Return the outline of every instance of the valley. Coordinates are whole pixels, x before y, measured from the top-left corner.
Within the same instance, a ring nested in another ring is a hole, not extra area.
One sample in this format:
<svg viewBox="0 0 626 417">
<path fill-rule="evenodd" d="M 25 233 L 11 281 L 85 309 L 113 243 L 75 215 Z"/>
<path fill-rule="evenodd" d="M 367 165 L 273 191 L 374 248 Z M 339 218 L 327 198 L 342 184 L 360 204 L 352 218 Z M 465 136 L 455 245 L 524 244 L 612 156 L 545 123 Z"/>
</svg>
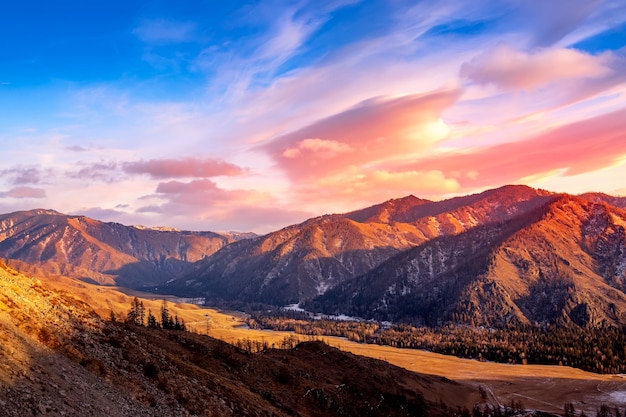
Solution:
<svg viewBox="0 0 626 417">
<path fill-rule="evenodd" d="M 564 366 L 530 365 L 513 365 L 478 361 L 413 349 L 405 349 L 369 344 L 363 344 L 349 341 L 344 338 L 322 336 L 315 338 L 343 351 L 366 357 L 380 359 L 413 372 L 443 377 L 468 384 L 477 391 L 482 386 L 490 395 L 489 400 L 506 405 L 512 401 L 521 401 L 525 407 L 553 413 L 562 413 L 564 403 L 573 403 L 578 410 L 583 410 L 591 415 L 603 404 L 622 407 L 626 406 L 626 378 L 621 375 L 602 375 Z M 209 317 L 209 335 L 232 344 L 245 340 L 250 340 L 277 346 L 286 338 L 296 337 L 304 341 L 313 338 L 288 332 L 249 329 L 245 324 L 246 315 L 242 313 L 228 313 L 184 303 L 170 303 L 169 307 L 172 313 L 184 319 L 191 331 L 204 334 L 206 330 L 206 313 Z M 74 280 L 60 278 L 50 284 L 58 290 L 71 292 L 85 298 L 103 317 L 108 317 L 111 306 L 120 317 L 127 312 L 133 296 L 140 296 L 147 307 L 157 312 L 162 300 L 155 298 L 154 294 L 81 283 Z M 472 401 L 479 402 L 480 397 L 472 397 L 464 405 L 469 408 L 473 407 Z"/>
</svg>

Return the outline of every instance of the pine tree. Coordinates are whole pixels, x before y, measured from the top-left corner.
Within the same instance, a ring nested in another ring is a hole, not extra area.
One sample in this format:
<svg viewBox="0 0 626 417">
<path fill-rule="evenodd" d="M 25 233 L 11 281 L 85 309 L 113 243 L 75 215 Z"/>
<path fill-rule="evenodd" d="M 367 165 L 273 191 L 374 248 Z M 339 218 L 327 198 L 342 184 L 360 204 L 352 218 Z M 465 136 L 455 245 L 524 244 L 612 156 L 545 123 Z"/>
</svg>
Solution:
<svg viewBox="0 0 626 417">
<path fill-rule="evenodd" d="M 158 328 L 160 327 L 158 322 L 157 322 L 156 318 L 152 313 L 150 309 L 148 311 L 147 322 L 147 326 L 151 328 Z"/>
<path fill-rule="evenodd" d="M 142 301 L 141 301 L 135 296 L 132 302 L 131 301 L 131 306 L 126 319 L 126 323 L 143 326 L 145 318 L 145 308 Z"/>
<path fill-rule="evenodd" d="M 137 304 L 138 321 L 139 325 L 144 326 L 145 324 L 145 307 L 143 301 L 139 301 L 138 306 Z"/>
<path fill-rule="evenodd" d="M 172 329 L 174 328 L 174 324 L 173 319 L 170 315 L 167 305 L 167 303 L 164 299 L 161 308 L 161 327 L 164 329 Z"/>
</svg>

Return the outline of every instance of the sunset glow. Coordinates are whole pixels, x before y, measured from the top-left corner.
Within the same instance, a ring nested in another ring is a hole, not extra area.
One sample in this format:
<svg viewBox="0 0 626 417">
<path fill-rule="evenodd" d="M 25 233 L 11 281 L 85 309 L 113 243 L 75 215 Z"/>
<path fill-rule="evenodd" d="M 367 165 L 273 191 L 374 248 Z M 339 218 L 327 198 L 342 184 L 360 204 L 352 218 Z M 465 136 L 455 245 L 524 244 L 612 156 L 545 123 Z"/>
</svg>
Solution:
<svg viewBox="0 0 626 417">
<path fill-rule="evenodd" d="M 0 167 L 0 213 L 43 207 L 115 222 L 198 230 L 267 232 L 317 215 L 348 211 L 411 194 L 435 200 L 514 183 L 574 194 L 593 190 L 626 196 L 626 2 L 619 0 L 394 1 L 208 2 L 191 0 L 177 3 L 161 1 L 87 3 L 75 1 L 10 2 L 0 16 L 0 141 L 3 149 Z"/>
</svg>

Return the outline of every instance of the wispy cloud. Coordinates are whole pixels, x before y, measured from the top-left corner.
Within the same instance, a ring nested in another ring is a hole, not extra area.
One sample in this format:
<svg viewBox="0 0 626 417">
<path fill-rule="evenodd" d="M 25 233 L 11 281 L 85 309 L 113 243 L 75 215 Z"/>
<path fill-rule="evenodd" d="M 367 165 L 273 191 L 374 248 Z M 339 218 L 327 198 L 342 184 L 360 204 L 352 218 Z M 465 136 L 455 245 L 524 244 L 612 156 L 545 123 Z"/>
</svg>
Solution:
<svg viewBox="0 0 626 417">
<path fill-rule="evenodd" d="M 85 181 L 101 181 L 110 183 L 115 182 L 119 179 L 118 163 L 114 161 L 107 161 L 89 162 L 79 161 L 65 174 L 70 178 Z"/>
<path fill-rule="evenodd" d="M 63 76 L 50 85 L 32 84 L 39 92 L 35 100 L 13 80 L 3 114 L 21 114 L 13 108 L 22 100 L 21 117 L 6 117 L 0 132 L 7 169 L 0 171 L 3 208 L 23 208 L 35 201 L 66 212 L 82 211 L 106 220 L 194 228 L 267 230 L 321 212 L 349 210 L 411 193 L 432 199 L 516 181 L 534 183 L 550 177 L 592 183 L 605 192 L 622 188 L 614 181 L 602 181 L 623 162 L 624 100 L 626 96 L 626 59 L 620 46 L 598 48 L 596 36 L 620 27 L 626 20 L 626 4 L 617 0 L 574 0 L 565 7 L 554 2 L 462 0 L 372 2 L 307 0 L 286 4 L 274 0 L 248 3 L 183 3 L 174 10 L 122 16 L 121 22 L 135 22 L 133 27 L 116 28 L 106 45 L 114 51 L 101 62 L 110 71 L 104 76 L 83 65 L 78 50 L 68 51 Z M 39 80 L 55 77 L 59 67 L 44 65 Z"/>
<path fill-rule="evenodd" d="M 168 44 L 173 43 L 188 42 L 194 39 L 194 35 L 196 28 L 196 24 L 192 22 L 181 22 L 162 19 L 154 19 L 150 20 L 145 20 L 132 31 L 141 41 L 151 44 Z"/>
</svg>

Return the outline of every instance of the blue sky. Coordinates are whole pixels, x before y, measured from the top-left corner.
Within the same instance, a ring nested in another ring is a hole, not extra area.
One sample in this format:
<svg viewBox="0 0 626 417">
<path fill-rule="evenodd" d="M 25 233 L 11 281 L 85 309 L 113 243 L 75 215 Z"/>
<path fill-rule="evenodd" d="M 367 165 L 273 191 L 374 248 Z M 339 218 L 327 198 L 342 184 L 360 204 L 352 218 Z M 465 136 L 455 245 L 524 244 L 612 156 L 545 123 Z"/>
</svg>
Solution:
<svg viewBox="0 0 626 417">
<path fill-rule="evenodd" d="M 30 1 L 5 3 L 0 18 L 0 138 L 5 154 L 0 166 L 0 212 L 43 207 L 129 224 L 164 225 L 189 229 L 269 231 L 322 213 L 346 211 L 409 194 L 436 200 L 515 182 L 570 193 L 594 190 L 625 195 L 626 120 L 626 4 L 621 0 L 487 1 L 435 0 L 427 1 L 265 1 L 261 2 L 171 1 L 120 2 Z"/>
</svg>

